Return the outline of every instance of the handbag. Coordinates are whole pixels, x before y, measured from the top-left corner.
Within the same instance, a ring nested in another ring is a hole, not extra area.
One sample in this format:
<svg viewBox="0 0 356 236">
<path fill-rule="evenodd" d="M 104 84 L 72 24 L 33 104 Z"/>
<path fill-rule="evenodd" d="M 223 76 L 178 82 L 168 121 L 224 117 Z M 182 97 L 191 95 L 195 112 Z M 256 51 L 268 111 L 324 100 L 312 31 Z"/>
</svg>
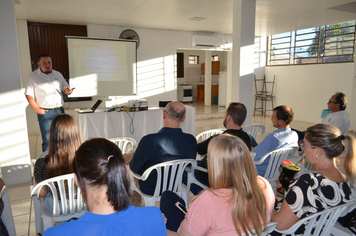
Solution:
<svg viewBox="0 0 356 236">
<path fill-rule="evenodd" d="M 344 227 L 348 228 L 351 231 L 356 235 L 356 209 L 354 209 L 346 215 L 338 218 L 338 222 Z"/>
</svg>

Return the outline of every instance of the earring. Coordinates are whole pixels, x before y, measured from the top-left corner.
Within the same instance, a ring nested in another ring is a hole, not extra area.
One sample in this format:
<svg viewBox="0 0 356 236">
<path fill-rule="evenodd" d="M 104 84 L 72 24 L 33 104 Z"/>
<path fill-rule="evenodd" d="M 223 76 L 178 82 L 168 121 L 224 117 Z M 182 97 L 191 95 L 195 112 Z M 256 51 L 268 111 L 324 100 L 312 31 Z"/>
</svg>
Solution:
<svg viewBox="0 0 356 236">
<path fill-rule="evenodd" d="M 316 157 L 319 157 L 319 155 L 316 155 Z"/>
</svg>

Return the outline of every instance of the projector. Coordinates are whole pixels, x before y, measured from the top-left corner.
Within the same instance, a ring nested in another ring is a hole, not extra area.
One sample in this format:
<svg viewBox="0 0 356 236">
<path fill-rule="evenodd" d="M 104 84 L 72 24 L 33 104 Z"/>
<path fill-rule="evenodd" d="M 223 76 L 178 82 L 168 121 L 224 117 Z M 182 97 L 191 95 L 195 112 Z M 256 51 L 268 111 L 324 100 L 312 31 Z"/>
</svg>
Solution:
<svg viewBox="0 0 356 236">
<path fill-rule="evenodd" d="M 138 99 L 136 100 L 129 100 L 128 102 L 128 106 L 136 107 L 143 106 L 148 106 L 147 100 L 143 99 Z"/>
</svg>

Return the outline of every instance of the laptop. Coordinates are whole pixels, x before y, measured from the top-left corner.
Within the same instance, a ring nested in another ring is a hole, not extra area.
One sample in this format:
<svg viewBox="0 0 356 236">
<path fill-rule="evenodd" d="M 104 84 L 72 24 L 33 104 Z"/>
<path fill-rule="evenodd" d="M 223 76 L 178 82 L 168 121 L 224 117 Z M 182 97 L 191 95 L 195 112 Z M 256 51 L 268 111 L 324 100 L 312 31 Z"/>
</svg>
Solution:
<svg viewBox="0 0 356 236">
<path fill-rule="evenodd" d="M 99 99 L 93 106 L 92 108 L 86 108 L 76 109 L 77 112 L 81 114 L 82 113 L 92 113 L 97 109 L 100 104 L 101 104 L 102 100 Z"/>
</svg>

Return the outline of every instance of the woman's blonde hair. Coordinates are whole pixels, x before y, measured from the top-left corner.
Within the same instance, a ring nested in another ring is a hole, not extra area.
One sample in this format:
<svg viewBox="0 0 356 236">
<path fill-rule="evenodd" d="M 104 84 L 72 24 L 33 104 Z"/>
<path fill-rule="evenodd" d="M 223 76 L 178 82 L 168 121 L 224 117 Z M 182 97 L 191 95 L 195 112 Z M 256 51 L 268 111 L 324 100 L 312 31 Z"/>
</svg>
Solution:
<svg viewBox="0 0 356 236">
<path fill-rule="evenodd" d="M 267 223 L 266 208 L 266 202 L 261 189 L 257 181 L 257 176 L 256 169 L 248 148 L 242 140 L 233 135 L 223 134 L 212 139 L 208 146 L 208 163 L 209 181 L 211 189 L 230 188 L 233 190 L 233 194 L 231 198 L 232 212 L 232 217 L 235 228 L 238 235 L 246 234 L 246 235 L 254 230 L 259 236 L 261 234 L 263 226 L 266 227 Z"/>
<path fill-rule="evenodd" d="M 305 133 L 305 139 L 313 146 L 321 148 L 328 158 L 332 159 L 340 156 L 345 148 L 343 141 L 346 143 L 348 147 L 346 155 L 344 161 L 343 165 L 347 176 L 351 184 L 355 184 L 356 172 L 356 141 L 354 137 L 349 135 L 344 136 L 337 127 L 329 124 L 318 124 L 308 128 Z"/>
</svg>

